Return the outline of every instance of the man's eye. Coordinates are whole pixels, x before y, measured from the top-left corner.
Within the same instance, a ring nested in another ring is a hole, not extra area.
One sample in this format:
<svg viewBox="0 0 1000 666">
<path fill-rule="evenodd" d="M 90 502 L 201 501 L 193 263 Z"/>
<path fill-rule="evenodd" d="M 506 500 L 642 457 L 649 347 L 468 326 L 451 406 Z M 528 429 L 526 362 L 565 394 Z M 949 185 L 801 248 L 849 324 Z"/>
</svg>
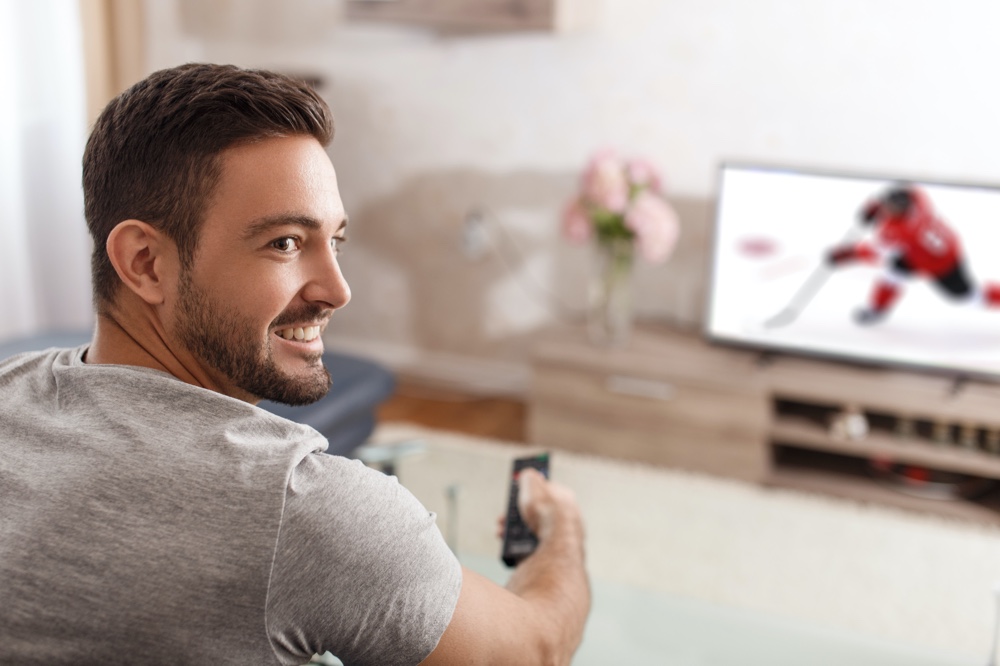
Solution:
<svg viewBox="0 0 1000 666">
<path fill-rule="evenodd" d="M 341 247 L 347 240 L 347 236 L 342 236 L 340 237 L 333 237 L 330 242 L 332 247 L 335 251 L 339 253 Z"/>
<path fill-rule="evenodd" d="M 297 249 L 297 239 L 294 237 L 283 237 L 272 242 L 270 245 L 281 252 L 291 252 Z"/>
</svg>

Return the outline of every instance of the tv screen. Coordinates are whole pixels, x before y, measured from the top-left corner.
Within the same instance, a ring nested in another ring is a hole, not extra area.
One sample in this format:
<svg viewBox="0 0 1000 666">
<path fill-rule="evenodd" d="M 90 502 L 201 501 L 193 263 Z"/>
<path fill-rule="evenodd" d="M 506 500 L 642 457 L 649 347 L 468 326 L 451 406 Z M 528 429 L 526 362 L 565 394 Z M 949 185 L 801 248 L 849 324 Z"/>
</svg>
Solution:
<svg viewBox="0 0 1000 666">
<path fill-rule="evenodd" d="M 711 340 L 773 350 L 943 371 L 1000 379 L 1000 188 L 968 184 L 951 184 L 751 165 L 723 164 L 720 177 L 707 328 Z"/>
</svg>

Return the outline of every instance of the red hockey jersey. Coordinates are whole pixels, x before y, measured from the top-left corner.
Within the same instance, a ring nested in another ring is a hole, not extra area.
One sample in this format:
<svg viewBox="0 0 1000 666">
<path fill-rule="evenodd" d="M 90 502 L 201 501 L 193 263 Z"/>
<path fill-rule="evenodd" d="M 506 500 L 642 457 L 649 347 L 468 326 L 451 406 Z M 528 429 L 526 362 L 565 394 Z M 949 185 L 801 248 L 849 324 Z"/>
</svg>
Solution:
<svg viewBox="0 0 1000 666">
<path fill-rule="evenodd" d="M 870 203 L 865 211 L 875 216 L 875 240 L 877 250 L 902 257 L 914 271 L 936 277 L 945 275 L 954 269 L 961 257 L 961 249 L 958 237 L 934 212 L 926 195 L 921 190 L 911 189 L 912 204 L 904 215 L 891 214 L 884 203 L 877 201 Z M 857 258 L 872 258 L 875 248 L 860 243 L 853 252 Z"/>
</svg>

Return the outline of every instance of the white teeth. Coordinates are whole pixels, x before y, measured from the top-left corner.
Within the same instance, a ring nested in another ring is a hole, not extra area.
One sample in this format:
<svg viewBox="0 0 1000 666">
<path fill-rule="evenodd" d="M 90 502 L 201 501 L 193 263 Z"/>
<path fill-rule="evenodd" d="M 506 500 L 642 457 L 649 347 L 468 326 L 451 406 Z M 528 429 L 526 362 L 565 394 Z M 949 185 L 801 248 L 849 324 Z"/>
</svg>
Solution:
<svg viewBox="0 0 1000 666">
<path fill-rule="evenodd" d="M 287 340 L 295 339 L 305 341 L 311 341 L 317 338 L 320 333 L 320 326 L 310 326 L 306 327 L 300 327 L 283 329 L 276 332 L 277 335 Z"/>
</svg>

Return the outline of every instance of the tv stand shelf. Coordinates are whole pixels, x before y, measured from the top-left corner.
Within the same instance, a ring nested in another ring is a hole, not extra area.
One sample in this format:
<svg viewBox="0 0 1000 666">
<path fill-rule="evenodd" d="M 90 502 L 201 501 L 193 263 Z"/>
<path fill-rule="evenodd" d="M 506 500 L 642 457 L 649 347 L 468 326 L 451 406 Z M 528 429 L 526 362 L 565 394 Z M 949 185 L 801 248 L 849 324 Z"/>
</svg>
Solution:
<svg viewBox="0 0 1000 666">
<path fill-rule="evenodd" d="M 533 443 L 737 478 L 774 486 L 790 487 L 951 516 L 1000 523 L 1000 490 L 975 501 L 928 499 L 883 486 L 867 471 L 873 460 L 984 479 L 1000 479 L 1000 386 L 984 382 L 964 381 L 906 371 L 853 366 L 847 363 L 769 355 L 764 363 L 759 353 L 711 345 L 698 334 L 659 327 L 640 328 L 626 349 L 601 349 L 590 345 L 582 328 L 564 327 L 547 331 L 534 347 L 534 376 L 529 402 L 529 438 Z M 834 433 L 830 423 L 847 409 L 865 414 L 869 428 L 866 435 L 855 439 Z"/>
<path fill-rule="evenodd" d="M 989 478 L 1000 479 L 1000 456 L 965 448 L 958 445 L 936 444 L 923 439 L 879 432 L 873 432 L 858 440 L 834 437 L 828 430 L 805 420 L 792 417 L 776 417 L 768 436 L 774 441 L 793 443 L 803 448 L 862 458 L 880 458 L 933 469 Z"/>
</svg>

